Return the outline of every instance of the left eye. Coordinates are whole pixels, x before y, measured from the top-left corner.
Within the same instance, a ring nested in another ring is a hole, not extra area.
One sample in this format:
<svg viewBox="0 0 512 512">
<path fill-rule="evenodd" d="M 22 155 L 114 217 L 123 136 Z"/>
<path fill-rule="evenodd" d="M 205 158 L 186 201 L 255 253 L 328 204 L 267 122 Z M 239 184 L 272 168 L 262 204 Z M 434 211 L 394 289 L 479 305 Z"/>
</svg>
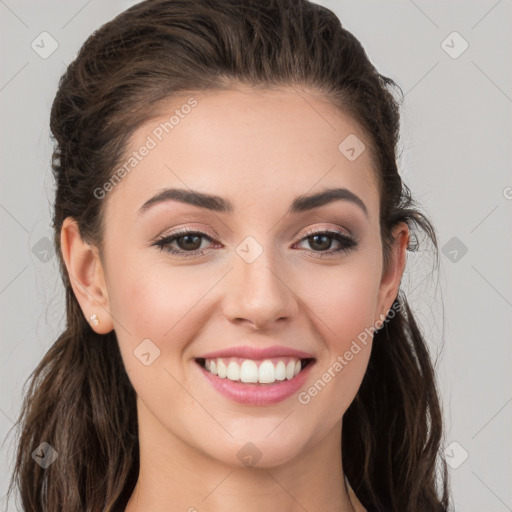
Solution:
<svg viewBox="0 0 512 512">
<path fill-rule="evenodd" d="M 163 250 L 177 256 L 184 257 L 198 255 L 204 253 L 204 249 L 200 249 L 202 238 L 213 241 L 211 237 L 202 232 L 190 231 L 183 231 L 162 237 L 153 244 Z M 330 254 L 349 250 L 357 245 L 357 242 L 349 236 L 340 231 L 309 231 L 298 243 L 308 241 L 310 245 L 320 245 L 319 250 L 309 251 L 321 255 L 325 253 Z M 342 246 L 334 250 L 326 251 L 331 247 L 333 238 Z M 178 249 L 174 248 L 171 244 L 176 243 Z"/>
<path fill-rule="evenodd" d="M 358 244 L 354 239 L 340 231 L 309 231 L 301 241 L 306 240 L 308 241 L 310 245 L 320 245 L 320 250 L 311 251 L 317 253 L 321 256 L 325 253 L 329 254 L 336 253 L 343 251 L 348 251 L 356 246 Z M 341 246 L 337 249 L 326 251 L 330 249 L 332 244 L 332 238 Z"/>
</svg>

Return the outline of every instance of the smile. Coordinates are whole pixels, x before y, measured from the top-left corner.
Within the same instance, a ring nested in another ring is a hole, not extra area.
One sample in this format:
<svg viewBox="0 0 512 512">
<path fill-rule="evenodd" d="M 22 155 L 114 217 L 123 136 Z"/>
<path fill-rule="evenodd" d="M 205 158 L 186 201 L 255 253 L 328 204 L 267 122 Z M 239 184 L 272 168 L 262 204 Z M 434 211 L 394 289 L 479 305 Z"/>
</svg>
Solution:
<svg viewBox="0 0 512 512">
<path fill-rule="evenodd" d="M 272 384 L 278 381 L 290 380 L 297 376 L 314 359 L 310 358 L 284 357 L 258 360 L 235 357 L 220 357 L 208 359 L 200 358 L 196 359 L 197 363 L 208 372 L 222 379 L 227 379 L 235 382 L 267 384 Z"/>
</svg>

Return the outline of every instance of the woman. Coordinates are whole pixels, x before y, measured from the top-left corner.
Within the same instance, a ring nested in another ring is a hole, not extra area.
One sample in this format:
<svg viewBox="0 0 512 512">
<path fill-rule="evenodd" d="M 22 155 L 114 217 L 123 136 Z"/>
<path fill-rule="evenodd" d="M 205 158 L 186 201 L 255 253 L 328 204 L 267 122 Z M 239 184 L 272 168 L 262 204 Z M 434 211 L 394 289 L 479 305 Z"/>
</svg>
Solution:
<svg viewBox="0 0 512 512">
<path fill-rule="evenodd" d="M 416 207 L 396 168 L 400 107 L 391 92 L 394 81 L 377 73 L 361 46 L 330 10 L 304 0 L 243 1 L 149 0 L 131 7 L 91 35 L 63 76 L 51 111 L 51 128 L 55 141 L 53 167 L 57 185 L 54 216 L 55 240 L 67 297 L 67 327 L 36 368 L 19 419 L 21 430 L 13 481 L 19 485 L 24 511 L 219 511 L 448 511 L 449 495 L 445 462 L 437 460 L 443 429 L 434 372 L 425 342 L 400 286 L 413 227 L 422 229 L 437 250 L 434 227 Z"/>
</svg>

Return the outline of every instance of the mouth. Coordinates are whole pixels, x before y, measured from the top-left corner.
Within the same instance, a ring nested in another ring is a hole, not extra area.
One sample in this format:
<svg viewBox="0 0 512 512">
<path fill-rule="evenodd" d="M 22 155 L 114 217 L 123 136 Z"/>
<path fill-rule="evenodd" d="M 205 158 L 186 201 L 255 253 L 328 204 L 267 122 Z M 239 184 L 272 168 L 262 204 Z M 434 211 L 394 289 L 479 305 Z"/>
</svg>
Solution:
<svg viewBox="0 0 512 512">
<path fill-rule="evenodd" d="M 315 362 L 315 358 L 302 358 L 290 356 L 291 357 L 281 357 L 261 359 L 249 359 L 237 357 L 220 357 L 208 359 L 204 358 L 196 358 L 195 362 L 207 372 L 220 378 L 235 382 L 257 385 L 271 385 L 277 382 L 288 381 L 293 379 L 309 366 Z"/>
</svg>

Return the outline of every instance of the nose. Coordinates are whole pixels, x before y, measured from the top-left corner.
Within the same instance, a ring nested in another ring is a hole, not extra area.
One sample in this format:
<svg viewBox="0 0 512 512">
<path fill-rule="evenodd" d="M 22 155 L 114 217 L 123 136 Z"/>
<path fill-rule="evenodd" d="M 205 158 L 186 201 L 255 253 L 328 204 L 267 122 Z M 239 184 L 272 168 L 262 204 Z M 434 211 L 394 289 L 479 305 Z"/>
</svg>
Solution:
<svg viewBox="0 0 512 512">
<path fill-rule="evenodd" d="M 292 285 L 289 281 L 288 274 L 281 267 L 271 264 L 264 251 L 254 262 L 248 263 L 239 257 L 235 262 L 235 268 L 230 272 L 229 281 L 225 283 L 227 291 L 223 303 L 223 309 L 225 317 L 232 322 L 239 323 L 247 323 L 258 329 L 268 329 L 277 321 L 283 322 L 288 321 L 296 315 L 298 310 L 297 298 Z"/>
</svg>

